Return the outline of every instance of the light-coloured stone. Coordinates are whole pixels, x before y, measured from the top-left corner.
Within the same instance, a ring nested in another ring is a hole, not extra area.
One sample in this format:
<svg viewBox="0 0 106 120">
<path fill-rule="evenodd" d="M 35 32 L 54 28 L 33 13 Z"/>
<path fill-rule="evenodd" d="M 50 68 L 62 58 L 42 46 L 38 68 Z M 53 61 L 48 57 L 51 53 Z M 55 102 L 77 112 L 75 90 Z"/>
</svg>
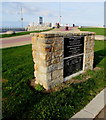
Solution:
<svg viewBox="0 0 106 120">
<path fill-rule="evenodd" d="M 15 34 L 15 31 L 8 31 L 4 34 Z"/>
<path fill-rule="evenodd" d="M 60 58 L 58 57 L 54 59 L 52 59 L 52 64 L 56 64 L 60 62 Z"/>
<path fill-rule="evenodd" d="M 52 72 L 52 79 L 55 79 L 61 76 L 63 76 L 63 69 L 59 69 L 61 70 L 56 70 Z M 57 81 L 58 81 L 58 80 L 57 79 Z"/>
<path fill-rule="evenodd" d="M 94 118 L 94 115 L 84 110 L 82 110 L 76 114 L 71 118 L 68 120 L 76 119 L 77 120 L 82 118 L 82 119 L 86 118 L 84 119 L 89 118 L 91 120 L 95 119 Z"/>
</svg>

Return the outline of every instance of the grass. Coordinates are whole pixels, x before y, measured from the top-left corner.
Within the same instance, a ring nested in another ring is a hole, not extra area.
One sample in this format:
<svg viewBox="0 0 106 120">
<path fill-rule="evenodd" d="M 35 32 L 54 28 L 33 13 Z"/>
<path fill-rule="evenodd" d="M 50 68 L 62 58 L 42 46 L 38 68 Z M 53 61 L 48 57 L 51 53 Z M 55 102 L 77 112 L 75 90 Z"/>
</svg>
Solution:
<svg viewBox="0 0 106 120">
<path fill-rule="evenodd" d="M 35 33 L 47 31 L 54 29 L 52 28 L 47 30 L 34 31 L 29 31 L 21 32 L 13 34 L 4 34 L 0 35 L 0 38 L 13 37 L 17 36 L 26 35 L 31 33 Z"/>
<path fill-rule="evenodd" d="M 98 35 L 102 35 L 106 36 L 106 32 L 105 34 L 106 30 L 106 28 L 78 28 L 82 31 L 86 31 L 95 32 L 97 36 Z"/>
<path fill-rule="evenodd" d="M 106 84 L 104 80 L 104 72 L 103 67 L 104 69 L 104 64 L 103 62 L 105 58 L 106 60 L 106 51 L 104 55 L 104 42 L 102 41 L 95 41 L 95 58 L 94 65 L 97 66 L 101 67 L 101 69 L 93 71 L 90 70 L 85 74 L 91 77 L 86 81 L 81 83 L 76 83 L 70 84 L 66 87 L 60 90 L 49 93 L 47 93 L 39 91 L 41 89 L 38 85 L 37 89 L 32 89 L 29 85 L 29 81 L 33 79 L 34 78 L 33 73 L 33 63 L 31 51 L 31 45 L 27 45 L 19 47 L 7 48 L 2 50 L 3 55 L 2 56 L 2 71 L 3 83 L 2 88 L 3 86 L 3 104 L 2 108 L 3 116 L 3 120 L 55 120 L 67 120 L 77 112 L 83 108 L 89 101 L 93 99 L 95 95 L 99 92 L 105 87 L 106 87 Z M 79 77 L 76 78 L 78 79 L 83 78 L 83 76 Z"/>
</svg>

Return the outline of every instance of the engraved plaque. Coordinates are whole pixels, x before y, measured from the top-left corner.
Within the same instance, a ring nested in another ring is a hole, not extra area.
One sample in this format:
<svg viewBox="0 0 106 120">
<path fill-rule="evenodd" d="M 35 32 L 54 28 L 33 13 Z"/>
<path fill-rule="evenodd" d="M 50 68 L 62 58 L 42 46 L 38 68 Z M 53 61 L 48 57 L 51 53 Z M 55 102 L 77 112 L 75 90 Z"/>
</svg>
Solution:
<svg viewBox="0 0 106 120">
<path fill-rule="evenodd" d="M 83 59 L 84 45 L 84 36 L 73 36 L 70 38 L 64 38 L 64 77 L 66 77 L 78 72 L 82 70 L 83 66 Z"/>
<path fill-rule="evenodd" d="M 83 53 L 84 49 L 83 51 L 84 41 L 84 36 L 73 36 L 70 38 L 64 38 L 64 57 L 67 57 L 79 54 Z"/>
<path fill-rule="evenodd" d="M 64 77 L 70 76 L 71 75 L 82 70 L 83 64 L 83 55 L 80 55 L 80 56 L 69 58 L 64 60 Z"/>
</svg>

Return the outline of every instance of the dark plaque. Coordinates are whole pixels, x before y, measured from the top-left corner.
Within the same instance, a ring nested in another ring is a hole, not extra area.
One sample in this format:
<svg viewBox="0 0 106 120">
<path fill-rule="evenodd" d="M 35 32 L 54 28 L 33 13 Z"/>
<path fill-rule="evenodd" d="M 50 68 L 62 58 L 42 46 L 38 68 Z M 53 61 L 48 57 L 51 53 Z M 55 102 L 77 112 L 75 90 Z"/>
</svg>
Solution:
<svg viewBox="0 0 106 120">
<path fill-rule="evenodd" d="M 66 77 L 78 72 L 82 70 L 83 64 L 83 59 L 84 45 L 84 36 L 73 36 L 70 38 L 64 38 L 64 77 Z"/>
<path fill-rule="evenodd" d="M 70 38 L 64 38 L 64 57 L 67 57 L 77 55 L 83 53 L 84 49 L 84 36 L 73 36 Z"/>
<path fill-rule="evenodd" d="M 64 77 L 70 76 L 71 75 L 81 70 L 82 70 L 83 64 L 83 55 L 80 55 L 80 56 L 69 58 L 64 60 Z"/>
</svg>

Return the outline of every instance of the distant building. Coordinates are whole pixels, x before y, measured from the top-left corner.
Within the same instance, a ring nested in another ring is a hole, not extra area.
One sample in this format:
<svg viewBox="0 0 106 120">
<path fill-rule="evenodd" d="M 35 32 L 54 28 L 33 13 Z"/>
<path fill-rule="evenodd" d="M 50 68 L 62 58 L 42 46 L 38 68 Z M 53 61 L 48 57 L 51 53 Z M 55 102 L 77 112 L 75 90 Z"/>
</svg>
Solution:
<svg viewBox="0 0 106 120">
<path fill-rule="evenodd" d="M 39 17 L 39 24 L 42 25 L 43 23 L 43 17 Z"/>
</svg>

